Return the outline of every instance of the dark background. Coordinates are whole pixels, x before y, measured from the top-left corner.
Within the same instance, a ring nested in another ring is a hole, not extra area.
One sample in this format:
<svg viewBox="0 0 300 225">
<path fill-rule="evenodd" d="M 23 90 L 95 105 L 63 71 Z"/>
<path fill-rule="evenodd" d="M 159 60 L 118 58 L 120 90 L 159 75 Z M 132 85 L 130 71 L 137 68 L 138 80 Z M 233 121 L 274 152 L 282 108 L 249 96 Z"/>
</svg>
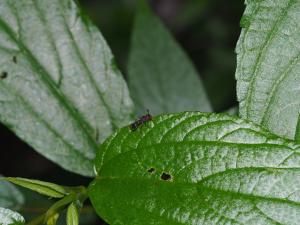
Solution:
<svg viewBox="0 0 300 225">
<path fill-rule="evenodd" d="M 233 106 L 237 105 L 235 93 L 235 82 L 234 77 L 236 62 L 236 58 L 234 50 L 240 31 L 239 23 L 244 7 L 243 1 L 237 0 L 218 1 L 214 0 L 152 0 L 150 2 L 154 10 L 163 21 L 181 45 L 186 51 L 194 63 L 200 74 L 214 109 L 217 112 L 223 111 Z M 5 176 L 15 176 L 38 179 L 54 182 L 65 185 L 87 185 L 91 180 L 63 170 L 37 153 L 26 144 L 20 140 L 4 126 L 0 125 L 1 144 L 0 173 Z M 131 0 L 79 0 L 84 12 L 90 17 L 99 28 L 106 39 L 116 58 L 117 62 L 125 77 L 126 77 L 126 64 L 130 46 L 130 36 L 134 15 L 135 6 L 137 1 Z"/>
</svg>

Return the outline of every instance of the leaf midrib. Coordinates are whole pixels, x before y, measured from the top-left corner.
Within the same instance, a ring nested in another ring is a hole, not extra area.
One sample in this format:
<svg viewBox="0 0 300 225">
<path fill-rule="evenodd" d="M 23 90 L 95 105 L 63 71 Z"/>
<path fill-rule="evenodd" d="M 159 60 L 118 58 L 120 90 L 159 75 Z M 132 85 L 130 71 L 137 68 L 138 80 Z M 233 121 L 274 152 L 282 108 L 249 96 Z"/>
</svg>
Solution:
<svg viewBox="0 0 300 225">
<path fill-rule="evenodd" d="M 44 123 L 47 128 L 59 139 L 66 145 L 71 149 L 73 150 L 73 154 L 74 153 L 78 156 L 82 157 L 85 160 L 90 161 L 92 160 L 81 151 L 75 148 L 67 141 L 54 129 L 52 127 L 50 124 L 34 110 L 33 107 L 29 107 L 31 106 L 20 94 L 16 94 L 17 92 L 11 87 L 9 87 L 10 91 L 16 95 L 18 99 L 24 102 L 24 106 L 37 118 L 43 123 Z M 8 124 L 6 123 L 6 125 L 10 125 Z M 49 154 L 45 154 L 46 156 Z M 5 121 L 4 122 L 5 124 Z"/>
<path fill-rule="evenodd" d="M 112 112 L 109 106 L 105 100 L 104 99 L 102 94 L 101 96 L 101 93 L 98 87 L 97 87 L 95 79 L 94 79 L 91 71 L 84 59 L 81 53 L 75 40 L 72 32 L 67 24 L 66 19 L 64 12 L 61 12 L 62 18 L 63 16 L 64 24 L 65 28 L 69 35 L 71 39 L 76 52 L 80 59 L 81 63 L 84 67 L 87 72 L 88 77 L 94 89 L 95 89 L 98 96 L 101 100 L 104 106 L 106 112 L 113 127 L 113 131 L 114 130 L 119 126 L 115 123 L 113 116 L 112 118 Z M 61 3 L 63 1 L 58 0 L 58 1 L 60 4 L 60 6 L 62 6 Z"/>
</svg>

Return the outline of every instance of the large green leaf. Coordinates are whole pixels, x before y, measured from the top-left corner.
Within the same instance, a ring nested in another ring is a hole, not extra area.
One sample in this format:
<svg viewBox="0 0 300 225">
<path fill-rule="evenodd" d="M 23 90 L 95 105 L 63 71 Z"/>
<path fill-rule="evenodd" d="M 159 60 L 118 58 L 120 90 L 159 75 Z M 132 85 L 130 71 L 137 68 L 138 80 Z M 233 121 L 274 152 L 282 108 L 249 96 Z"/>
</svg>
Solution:
<svg viewBox="0 0 300 225">
<path fill-rule="evenodd" d="M 8 208 L 13 209 L 19 209 L 24 203 L 24 198 L 21 192 L 11 184 L 10 183 L 6 181 L 0 180 L 0 207 Z"/>
<path fill-rule="evenodd" d="M 0 120 L 21 138 L 46 157 L 68 170 L 84 175 L 93 175 L 92 162 L 97 144 L 106 138 L 115 128 L 128 123 L 132 109 L 132 103 L 129 97 L 127 87 L 119 71 L 116 67 L 113 57 L 105 41 L 95 26 L 84 17 L 72 0 L 1 0 L 0 6 Z"/>
<path fill-rule="evenodd" d="M 128 77 L 129 87 L 133 98 L 137 106 L 137 111 L 141 113 L 148 109 L 155 114 L 165 112 L 175 112 L 187 110 L 212 111 L 201 81 L 191 61 L 181 48 L 155 15 L 151 11 L 144 1 L 141 1 L 136 17 L 132 37 L 131 50 L 128 68 Z"/>
<path fill-rule="evenodd" d="M 23 217 L 19 214 L 15 212 L 8 209 L 7 209 L 0 207 L 0 225 L 24 225 L 25 223 L 25 221 Z"/>
<path fill-rule="evenodd" d="M 237 47 L 238 59 L 238 64 L 236 74 L 238 99 L 240 103 L 240 115 L 257 123 L 261 124 L 273 132 L 281 136 L 294 139 L 300 108 L 300 91 L 299 87 L 300 81 L 300 60 L 299 62 L 300 48 L 299 42 L 300 34 L 300 18 L 299 14 L 300 6 L 300 1 L 288 0 L 280 0 L 270 1 L 266 0 L 254 1 L 246 0 L 247 7 L 242 19 L 241 24 L 243 28 Z"/>
<path fill-rule="evenodd" d="M 300 146 L 271 134 L 254 124 L 232 116 L 193 112 L 182 113 L 158 116 L 135 131 L 131 131 L 129 127 L 121 129 L 107 140 L 102 146 L 97 155 L 96 164 L 98 175 L 89 188 L 89 194 L 92 202 L 98 214 L 110 224 L 129 224 L 133 225 L 148 224 L 206 224 L 243 224 L 248 225 L 287 224 L 292 225 L 299 224 L 300 208 Z"/>
</svg>

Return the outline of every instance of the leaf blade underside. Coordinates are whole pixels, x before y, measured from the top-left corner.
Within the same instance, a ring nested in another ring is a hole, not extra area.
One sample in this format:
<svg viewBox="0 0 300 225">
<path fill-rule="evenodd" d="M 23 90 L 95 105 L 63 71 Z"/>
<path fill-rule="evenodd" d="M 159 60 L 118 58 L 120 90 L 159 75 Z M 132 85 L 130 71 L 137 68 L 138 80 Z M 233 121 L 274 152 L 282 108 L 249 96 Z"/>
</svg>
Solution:
<svg viewBox="0 0 300 225">
<path fill-rule="evenodd" d="M 236 48 L 237 56 L 237 68 L 236 72 L 237 86 L 237 93 L 240 106 L 240 115 L 245 118 L 262 125 L 272 132 L 283 137 L 291 139 L 297 136 L 296 131 L 299 118 L 300 102 L 300 93 L 298 88 L 300 81 L 300 64 L 299 60 L 300 50 L 299 40 L 300 34 L 300 18 L 299 14 L 300 6 L 300 2 L 291 0 L 287 1 L 283 0 L 269 1 L 263 0 L 261 1 L 246 1 L 247 6 L 241 21 L 241 25 L 243 29 Z"/>
<path fill-rule="evenodd" d="M 73 0 L 43 0 L 33 1 L 5 0 L 0 2 L 0 75 L 0 120 L 21 138 L 27 142 L 41 154 L 68 170 L 84 175 L 93 176 L 93 167 L 92 163 L 98 143 L 102 142 L 110 133 L 118 127 L 127 124 L 131 117 L 132 105 L 126 85 L 118 69 L 112 63 L 113 57 L 105 41 L 95 26 L 84 17 Z"/>
</svg>

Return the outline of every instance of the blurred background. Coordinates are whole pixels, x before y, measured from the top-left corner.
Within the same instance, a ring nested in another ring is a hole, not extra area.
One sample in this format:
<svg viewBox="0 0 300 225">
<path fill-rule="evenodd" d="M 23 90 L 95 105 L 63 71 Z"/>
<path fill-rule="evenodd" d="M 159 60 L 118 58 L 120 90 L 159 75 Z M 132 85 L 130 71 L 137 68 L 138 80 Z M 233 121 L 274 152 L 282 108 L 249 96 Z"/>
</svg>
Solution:
<svg viewBox="0 0 300 225">
<path fill-rule="evenodd" d="M 237 105 L 236 99 L 234 74 L 236 65 L 236 58 L 234 50 L 240 31 L 239 22 L 244 9 L 244 1 L 236 0 L 219 1 L 215 0 L 149 0 L 151 6 L 190 57 L 197 69 L 204 83 L 209 98 L 215 112 L 221 112 Z M 91 179 L 75 175 L 65 171 L 38 154 L 6 128 L 0 124 L 1 145 L 0 174 L 7 176 L 15 176 L 45 180 L 65 185 L 87 185 Z M 130 36 L 135 12 L 136 0 L 78 0 L 83 10 L 99 28 L 110 46 L 120 68 L 126 79 L 126 66 L 130 45 Z M 30 196 L 23 210 L 27 215 L 33 216 L 44 211 L 50 202 L 26 191 Z M 92 214 L 92 208 L 87 207 L 84 212 L 85 216 L 85 224 L 105 224 Z M 41 206 L 40 202 L 44 202 Z"/>
</svg>

